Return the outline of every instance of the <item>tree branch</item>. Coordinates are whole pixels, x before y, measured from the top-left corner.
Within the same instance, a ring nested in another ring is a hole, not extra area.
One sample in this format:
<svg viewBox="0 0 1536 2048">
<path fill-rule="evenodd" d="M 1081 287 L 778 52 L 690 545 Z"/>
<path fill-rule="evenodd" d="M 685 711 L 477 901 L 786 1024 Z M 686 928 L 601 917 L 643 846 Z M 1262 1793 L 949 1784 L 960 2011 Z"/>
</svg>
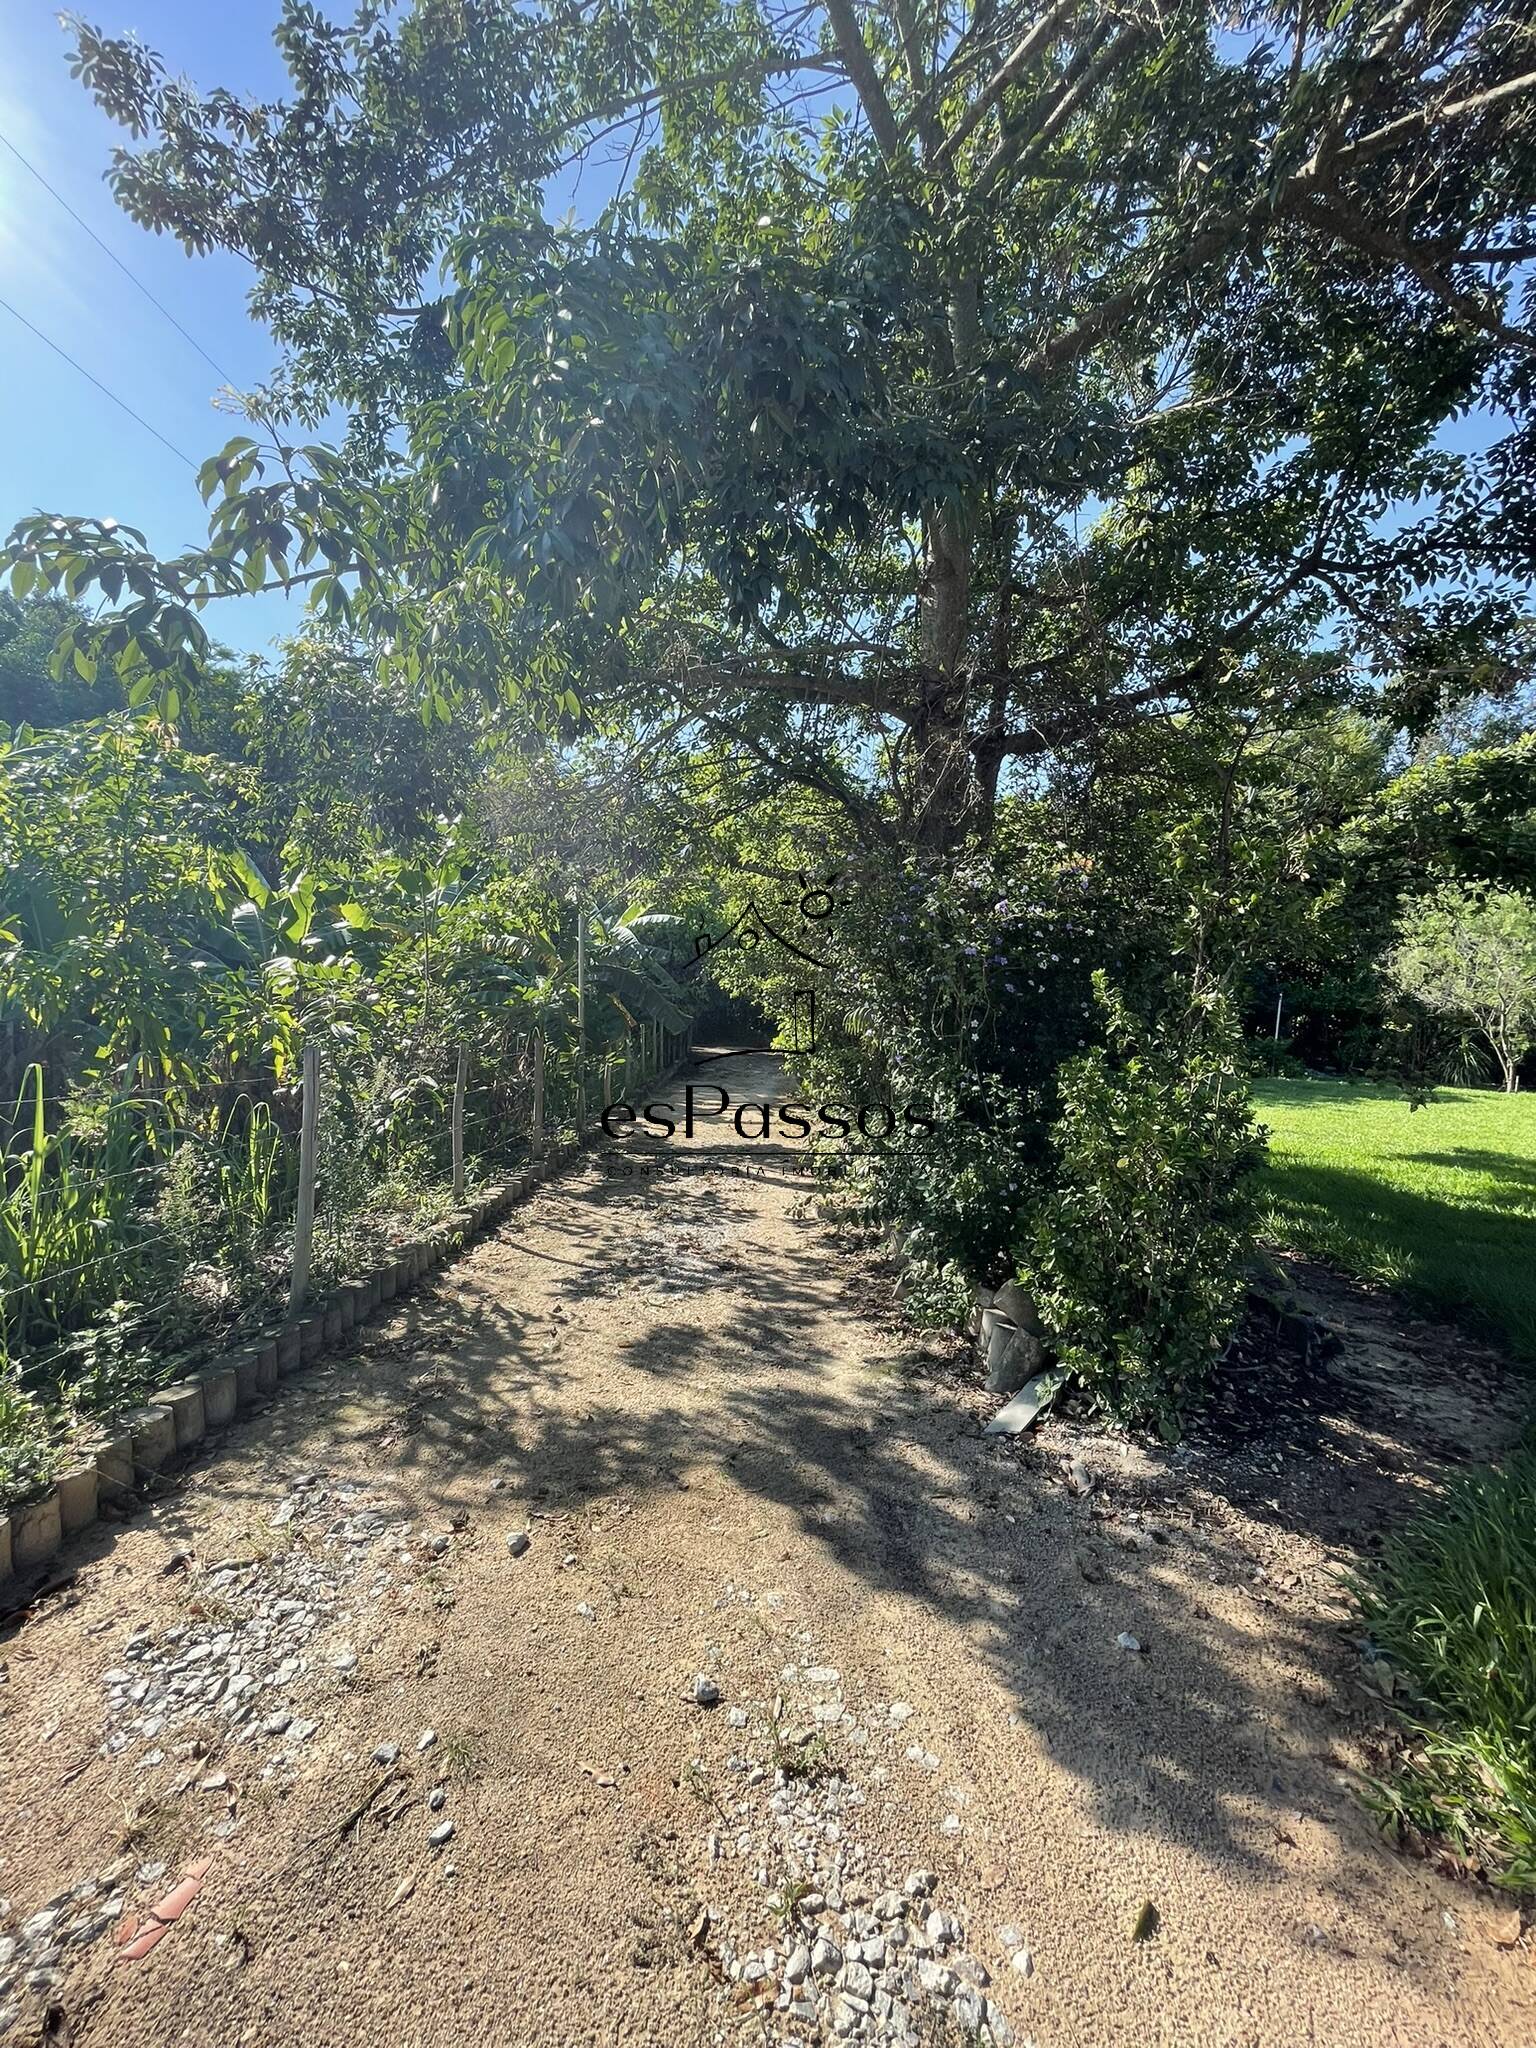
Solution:
<svg viewBox="0 0 1536 2048">
<path fill-rule="evenodd" d="M 894 160 L 900 151 L 900 132 L 883 85 L 850 0 L 825 0 L 827 14 L 850 79 L 883 156 L 889 161 Z"/>
</svg>

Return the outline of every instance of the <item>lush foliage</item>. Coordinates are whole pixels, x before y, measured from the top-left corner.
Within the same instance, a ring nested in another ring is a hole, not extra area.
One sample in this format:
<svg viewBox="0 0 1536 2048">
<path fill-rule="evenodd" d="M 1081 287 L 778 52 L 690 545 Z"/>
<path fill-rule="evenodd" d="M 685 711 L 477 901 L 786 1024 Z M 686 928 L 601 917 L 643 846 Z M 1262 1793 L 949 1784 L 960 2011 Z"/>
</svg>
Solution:
<svg viewBox="0 0 1536 2048">
<path fill-rule="evenodd" d="M 1536 1035 L 1536 898 L 1511 890 L 1446 886 L 1409 904 L 1400 921 L 1397 940 L 1385 963 L 1390 980 L 1405 996 L 1429 1010 L 1476 1029 L 1492 1049 L 1507 1092 L 1515 1090 L 1519 1063 Z"/>
<path fill-rule="evenodd" d="M 1536 1736 L 1531 1707 L 1536 1698 L 1536 1449 L 1526 1449 L 1499 1470 L 1471 1474 L 1455 1485 L 1445 1503 L 1390 1538 L 1376 1570 L 1361 1590 L 1361 1610 L 1375 1648 L 1391 1667 L 1394 1693 L 1409 1731 L 1409 1746 L 1397 1778 L 1375 1790 L 1375 1804 L 1394 1825 L 1452 1841 L 1494 1881 L 1517 1889 L 1536 1889 Z"/>
<path fill-rule="evenodd" d="M 1308 1081 L 1255 1083 L 1256 1108 L 1269 1134 L 1269 1164 L 1262 1183 L 1264 1233 L 1277 1241 L 1326 1259 L 1342 1270 L 1399 1290 L 1424 1310 L 1463 1318 L 1536 1361 L 1536 1149 L 1536 1096 L 1442 1089 L 1416 1110 L 1396 1087 Z"/>
<path fill-rule="evenodd" d="M 497 819 L 519 758 L 467 722 L 446 735 L 362 676 L 349 650 L 298 642 L 281 671 L 235 678 L 199 706 L 200 737 L 127 714 L 13 733 L 0 743 L 0 1238 L 0 1359 L 15 1444 L 30 1444 L 75 1407 L 115 1406 L 152 1383 L 175 1344 L 271 1313 L 286 1291 L 295 1189 L 300 1051 L 316 1045 L 323 1061 L 316 1283 L 335 1277 L 374 1240 L 449 1202 L 448 1105 L 460 1046 L 471 1053 L 465 1131 L 470 1177 L 516 1158 L 530 1143 L 536 1058 L 542 1060 L 544 1128 L 557 1131 L 641 1052 L 639 1032 L 686 1022 L 645 913 L 614 870 L 508 858 Z M 586 945 L 585 1057 L 578 1027 L 577 932 Z"/>
<path fill-rule="evenodd" d="M 1064 1305 L 1089 1286 L 1088 1214 L 1123 1218 L 1126 1191 L 1089 1155 L 1076 1095 L 1100 1088 L 1140 1130 L 1140 1161 L 1174 1266 L 1169 1301 L 1110 1287 L 1082 1358 L 1104 1400 L 1169 1413 L 1205 1361 L 1239 1224 L 1237 1089 L 1210 1093 L 1228 1053 L 1217 1038 L 1164 1026 L 1137 1053 L 1099 1056 L 1090 977 L 1103 968 L 1139 1018 L 1215 1017 L 1216 990 L 1257 985 L 1318 942 L 1309 856 L 1378 787 L 1390 727 L 1428 729 L 1449 706 L 1521 683 L 1531 655 L 1524 582 L 1536 561 L 1528 255 L 1530 39 L 1514 7 L 1362 2 L 1323 17 L 1278 0 L 1234 20 L 1204 0 L 1133 14 L 691 0 L 683 9 L 437 0 L 332 21 L 286 0 L 277 37 L 293 89 L 268 105 L 197 92 L 153 52 L 75 25 L 76 66 L 87 88 L 133 139 L 114 159 L 115 191 L 140 223 L 254 265 L 256 306 L 284 351 L 271 385 L 202 474 L 208 544 L 157 560 L 141 535 L 108 519 L 22 520 L 2 560 L 17 598 L 87 604 L 64 622 L 61 674 L 125 690 L 132 709 L 228 731 L 229 678 L 211 665 L 206 613 L 274 583 L 307 592 L 350 666 L 331 697 L 306 684 L 297 729 L 281 695 L 239 716 L 248 832 L 214 832 L 183 882 L 197 905 L 160 960 L 153 1020 L 172 1069 L 190 1018 L 234 1072 L 323 1028 L 376 1100 L 368 1061 L 443 1046 L 502 972 L 531 988 L 569 937 L 568 892 L 645 877 L 693 921 L 802 876 L 850 878 L 811 965 L 741 969 L 738 981 L 788 1022 L 808 984 L 822 1027 L 807 1085 L 871 1113 L 878 1100 L 917 1109 L 857 1168 L 886 1212 L 917 1223 L 939 1269 L 999 1276 L 1045 1226 L 1051 1172 L 1066 1170 L 1080 1219 L 1056 1215 L 1048 1240 Z M 394 740 L 408 699 L 439 752 L 403 747 L 397 826 L 369 835 L 382 785 L 348 780 L 354 716 Z M 458 732 L 500 749 L 492 799 L 467 822 L 439 796 Z M 120 1047 L 139 1046 L 124 1006 L 161 940 L 158 913 L 82 1006 L 106 996 Z M 1508 423 L 1478 457 L 1451 452 L 1440 430 L 1474 405 Z M 330 408 L 349 415 L 340 448 L 309 438 Z M 180 971 L 195 950 L 216 960 L 204 997 Z"/>
<path fill-rule="evenodd" d="M 1099 976 L 1108 1040 L 1069 1062 L 1060 1077 L 1061 1110 L 1051 1135 L 1050 1174 L 1021 1255 L 1021 1275 L 1033 1292 L 1060 1361 L 1101 1409 L 1116 1417 L 1155 1425 L 1172 1438 L 1215 1364 L 1234 1321 L 1252 1236 L 1258 1143 L 1249 1108 L 1240 1036 L 1221 997 L 1212 995 L 1150 1029 L 1139 1025 Z"/>
<path fill-rule="evenodd" d="M 1506 302 L 1533 195 L 1525 34 L 1502 6 L 1354 6 L 1323 21 L 1256 7 L 1239 33 L 1200 0 L 1148 21 L 1002 4 L 975 18 L 938 8 L 753 7 L 694 0 L 684 14 L 432 0 L 341 28 L 288 0 L 279 39 L 295 90 L 269 107 L 191 90 L 152 52 L 81 28 L 76 66 L 104 109 L 147 144 L 116 159 L 118 196 L 141 223 L 247 255 L 287 355 L 281 378 L 251 403 L 254 424 L 203 472 L 215 513 L 208 547 L 164 564 L 112 522 L 40 517 L 18 528 L 11 555 L 18 587 L 100 592 L 114 609 L 73 639 L 83 673 L 113 663 L 138 699 L 165 704 L 196 686 L 206 600 L 302 577 L 325 615 L 372 631 L 380 660 L 436 708 L 475 688 L 680 710 L 752 735 L 788 775 L 837 792 L 861 825 L 944 846 L 985 830 L 1002 780 L 1192 709 L 1271 704 L 1384 671 L 1406 716 L 1524 674 L 1529 649 L 1519 577 L 1531 560 L 1530 343 Z M 547 221 L 552 186 L 623 138 L 630 171 L 594 220 Z M 1503 405 L 1515 427 L 1485 461 L 1445 453 L 1435 429 L 1478 398 Z M 359 416 L 346 450 L 305 447 L 289 427 L 339 399 Z M 861 774 L 828 772 L 823 712 L 871 742 Z"/>
</svg>

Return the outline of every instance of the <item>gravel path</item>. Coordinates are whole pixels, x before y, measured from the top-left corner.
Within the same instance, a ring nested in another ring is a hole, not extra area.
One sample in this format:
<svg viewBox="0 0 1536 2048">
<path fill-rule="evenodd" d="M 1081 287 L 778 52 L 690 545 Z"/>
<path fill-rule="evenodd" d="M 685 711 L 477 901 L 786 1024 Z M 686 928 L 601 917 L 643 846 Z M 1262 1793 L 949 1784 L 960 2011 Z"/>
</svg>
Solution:
<svg viewBox="0 0 1536 2048">
<path fill-rule="evenodd" d="M 625 2044 L 1034 2041 L 1038 2048 L 1443 2048 L 1536 2041 L 1536 1972 L 1504 1906 L 1382 1846 L 1349 1790 L 1379 1719 L 1335 1579 L 1451 1458 L 1496 1447 L 1513 1414 L 1472 1349 L 1361 1301 L 1333 1393 L 1275 1413 L 1258 1438 L 1154 1455 L 1058 1422 L 1022 1445 L 981 1438 L 988 1402 L 945 1345 L 904 1335 L 892 1312 L 891 1274 L 814 1218 L 796 1158 L 758 1142 L 605 1147 L 419 1293 L 203 1453 L 157 1503 L 69 1552 L 76 1580 L 0 1644 L 0 2039 L 85 2044 Z M 733 1096 L 773 1090 L 770 1064 L 727 1066 Z"/>
</svg>

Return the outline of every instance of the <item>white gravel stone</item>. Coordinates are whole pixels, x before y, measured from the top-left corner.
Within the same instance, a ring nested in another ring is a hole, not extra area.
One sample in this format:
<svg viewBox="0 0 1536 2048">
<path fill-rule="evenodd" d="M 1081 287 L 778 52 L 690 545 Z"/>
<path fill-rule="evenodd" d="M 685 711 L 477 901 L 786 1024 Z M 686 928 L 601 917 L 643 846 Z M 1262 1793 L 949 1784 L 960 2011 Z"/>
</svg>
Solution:
<svg viewBox="0 0 1536 2048">
<path fill-rule="evenodd" d="M 850 1960 L 845 1965 L 839 1979 L 840 1988 L 845 1992 L 866 2000 L 872 1997 L 874 1989 L 874 1979 L 870 1970 L 863 1962 Z"/>
<path fill-rule="evenodd" d="M 987 2000 L 984 2023 L 994 2048 L 1014 2048 L 1016 2037 L 1014 2029 L 994 2000 Z"/>
<path fill-rule="evenodd" d="M 1134 1653 L 1140 1653 L 1142 1646 L 1136 1635 L 1127 1632 L 1121 1632 L 1116 1639 L 1116 1647 L 1123 1652 Z"/>
</svg>

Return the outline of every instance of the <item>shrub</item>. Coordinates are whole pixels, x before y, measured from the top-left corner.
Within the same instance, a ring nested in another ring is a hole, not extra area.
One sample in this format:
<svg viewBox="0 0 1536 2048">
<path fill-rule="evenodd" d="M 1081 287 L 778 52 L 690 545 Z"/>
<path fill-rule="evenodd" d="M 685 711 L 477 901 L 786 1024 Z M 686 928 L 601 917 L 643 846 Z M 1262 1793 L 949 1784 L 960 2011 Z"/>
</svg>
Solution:
<svg viewBox="0 0 1536 2048">
<path fill-rule="evenodd" d="M 1395 1783 L 1375 1785 L 1370 1801 L 1391 1825 L 1449 1838 L 1494 1881 L 1515 1889 L 1536 1888 L 1536 1446 L 1528 1446 L 1500 1468 L 1461 1478 L 1441 1505 L 1392 1536 L 1369 1578 L 1355 1589 L 1373 1643 L 1392 1668 L 1398 1711 L 1413 1739 Z"/>
<path fill-rule="evenodd" d="M 47 1417 L 37 1402 L 22 1388 L 13 1369 L 0 1360 L 0 1513 L 44 1488 L 61 1464 L 61 1454 L 51 1434 Z"/>
<path fill-rule="evenodd" d="M 1052 1132 L 1053 1169 L 1021 1251 L 1021 1278 L 1034 1292 L 1059 1360 L 1100 1410 L 1120 1422 L 1155 1425 L 1170 1440 L 1178 1435 L 1184 1409 L 1200 1391 L 1236 1317 L 1255 1217 L 1254 1172 L 1261 1152 L 1244 1081 L 1245 1049 L 1223 998 L 1212 992 L 1175 1023 L 1146 1030 L 1097 974 L 1094 987 L 1106 1015 L 1108 1044 L 1088 1050 L 1062 1069 L 1059 1113 Z"/>
</svg>

